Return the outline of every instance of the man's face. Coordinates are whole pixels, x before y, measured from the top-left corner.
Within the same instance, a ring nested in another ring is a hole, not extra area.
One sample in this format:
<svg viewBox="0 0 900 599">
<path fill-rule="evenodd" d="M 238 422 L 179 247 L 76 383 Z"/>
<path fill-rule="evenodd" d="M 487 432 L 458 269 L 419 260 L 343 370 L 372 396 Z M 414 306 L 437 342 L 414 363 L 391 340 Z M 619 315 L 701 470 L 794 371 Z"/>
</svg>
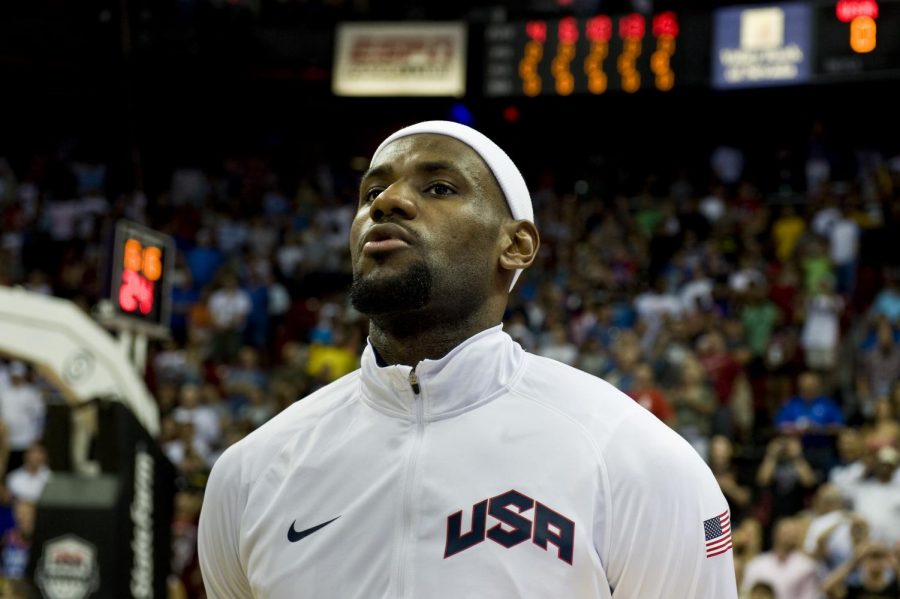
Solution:
<svg viewBox="0 0 900 599">
<path fill-rule="evenodd" d="M 810 373 L 806 373 L 800 376 L 798 384 L 800 395 L 805 399 L 811 400 L 816 398 L 818 394 L 818 379 L 815 374 Z"/>
<path fill-rule="evenodd" d="M 476 152 L 458 140 L 443 135 L 419 134 L 398 139 L 385 148 L 361 180 L 358 209 L 351 226 L 350 247 L 354 278 L 350 299 L 361 312 L 371 315 L 404 312 L 438 305 L 463 315 L 483 303 L 490 293 L 497 272 L 500 252 L 500 225 L 507 217 L 505 201 L 491 173 Z"/>
</svg>

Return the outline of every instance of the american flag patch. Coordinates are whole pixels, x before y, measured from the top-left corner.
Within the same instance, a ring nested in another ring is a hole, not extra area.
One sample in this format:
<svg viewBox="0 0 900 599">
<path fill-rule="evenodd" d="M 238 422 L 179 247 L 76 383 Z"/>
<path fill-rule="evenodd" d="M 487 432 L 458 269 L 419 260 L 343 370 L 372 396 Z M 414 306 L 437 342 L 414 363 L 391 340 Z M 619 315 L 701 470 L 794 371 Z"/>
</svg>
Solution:
<svg viewBox="0 0 900 599">
<path fill-rule="evenodd" d="M 703 522 L 706 544 L 706 557 L 709 558 L 723 553 L 732 548 L 731 529 L 730 516 L 728 510 L 713 518 L 708 519 Z"/>
</svg>

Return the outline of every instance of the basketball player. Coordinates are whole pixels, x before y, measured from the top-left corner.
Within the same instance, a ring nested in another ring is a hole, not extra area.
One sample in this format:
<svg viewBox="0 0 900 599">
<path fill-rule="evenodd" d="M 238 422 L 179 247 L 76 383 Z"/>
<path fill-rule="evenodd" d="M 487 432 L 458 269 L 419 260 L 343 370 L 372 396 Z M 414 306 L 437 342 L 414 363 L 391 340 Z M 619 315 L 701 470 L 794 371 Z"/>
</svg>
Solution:
<svg viewBox="0 0 900 599">
<path fill-rule="evenodd" d="M 224 453 L 213 469 L 201 515 L 199 549 L 205 583 L 210 599 L 243 598 L 499 598 L 736 599 L 727 504 L 708 467 L 684 440 L 636 403 L 604 381 L 554 361 L 528 354 L 502 330 L 501 320 L 511 287 L 537 255 L 539 239 L 525 182 L 508 155 L 481 133 L 456 123 L 430 121 L 402 129 L 382 142 L 361 182 L 358 209 L 351 228 L 352 304 L 370 317 L 370 334 L 359 369 L 295 404 Z"/>
</svg>

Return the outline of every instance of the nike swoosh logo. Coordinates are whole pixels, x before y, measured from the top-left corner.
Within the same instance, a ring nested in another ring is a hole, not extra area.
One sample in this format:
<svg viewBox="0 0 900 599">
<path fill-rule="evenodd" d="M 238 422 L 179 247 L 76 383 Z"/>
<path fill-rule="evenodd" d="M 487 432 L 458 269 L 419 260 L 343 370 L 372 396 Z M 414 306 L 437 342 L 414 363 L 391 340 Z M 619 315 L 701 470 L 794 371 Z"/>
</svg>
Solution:
<svg viewBox="0 0 900 599">
<path fill-rule="evenodd" d="M 287 536 L 288 540 L 292 543 L 297 542 L 312 534 L 338 519 L 340 515 L 330 520 L 307 529 L 298 532 L 294 528 L 296 521 L 294 521 L 288 531 Z"/>
</svg>

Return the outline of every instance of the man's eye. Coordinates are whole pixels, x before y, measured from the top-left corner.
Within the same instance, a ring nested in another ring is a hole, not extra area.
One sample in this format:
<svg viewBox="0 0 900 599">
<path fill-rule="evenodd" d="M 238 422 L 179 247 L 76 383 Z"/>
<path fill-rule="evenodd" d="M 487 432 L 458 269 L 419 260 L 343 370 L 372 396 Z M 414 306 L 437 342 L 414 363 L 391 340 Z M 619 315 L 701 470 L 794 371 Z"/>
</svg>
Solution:
<svg viewBox="0 0 900 599">
<path fill-rule="evenodd" d="M 436 195 L 442 196 L 454 194 L 455 190 L 451 187 L 445 184 L 441 183 L 433 183 L 426 189 L 430 192 Z"/>
<path fill-rule="evenodd" d="M 370 202 L 374 200 L 384 189 L 376 187 L 377 188 L 372 188 L 365 193 L 364 198 L 365 202 Z"/>
</svg>

